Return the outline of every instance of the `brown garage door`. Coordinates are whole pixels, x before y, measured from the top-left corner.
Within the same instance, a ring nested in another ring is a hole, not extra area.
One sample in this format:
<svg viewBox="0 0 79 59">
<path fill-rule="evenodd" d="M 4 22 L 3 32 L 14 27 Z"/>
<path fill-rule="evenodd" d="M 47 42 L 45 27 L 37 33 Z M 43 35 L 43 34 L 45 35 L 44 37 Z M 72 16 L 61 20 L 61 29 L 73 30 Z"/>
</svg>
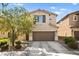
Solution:
<svg viewBox="0 0 79 59">
<path fill-rule="evenodd" d="M 47 32 L 39 31 L 41 32 L 33 32 L 33 41 L 53 41 L 55 36 L 55 32 L 49 32 L 45 31 Z"/>
<path fill-rule="evenodd" d="M 79 40 L 79 31 L 75 31 L 74 33 L 74 37 L 78 40 Z"/>
</svg>

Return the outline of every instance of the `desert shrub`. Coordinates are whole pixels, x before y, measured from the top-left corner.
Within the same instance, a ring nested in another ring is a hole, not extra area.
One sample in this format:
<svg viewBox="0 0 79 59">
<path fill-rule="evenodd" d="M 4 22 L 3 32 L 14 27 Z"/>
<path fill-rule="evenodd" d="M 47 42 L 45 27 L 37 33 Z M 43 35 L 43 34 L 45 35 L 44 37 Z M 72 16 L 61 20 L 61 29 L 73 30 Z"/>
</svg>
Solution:
<svg viewBox="0 0 79 59">
<path fill-rule="evenodd" d="M 21 41 L 16 41 L 15 43 L 18 45 L 22 44 L 21 43 Z"/>
<path fill-rule="evenodd" d="M 1 46 L 1 51 L 9 50 L 8 49 L 9 45 L 7 44 Z"/>
<path fill-rule="evenodd" d="M 2 42 L 1 41 L 0 46 L 2 46 L 6 44 L 8 43 L 6 42 Z"/>
<path fill-rule="evenodd" d="M 0 38 L 0 45 L 1 51 L 3 51 L 7 50 L 9 46 L 8 43 L 10 42 L 8 38 Z"/>
<path fill-rule="evenodd" d="M 73 41 L 74 43 L 75 39 L 72 37 L 65 37 L 64 40 L 65 44 L 67 44 Z"/>
<path fill-rule="evenodd" d="M 15 47 L 16 49 L 20 49 L 22 46 L 21 45 L 21 41 L 16 41 L 15 44 L 16 44 Z"/>
<path fill-rule="evenodd" d="M 68 43 L 68 46 L 73 49 L 77 49 L 78 47 L 77 43 L 75 42 L 72 42 Z"/>
<path fill-rule="evenodd" d="M 8 49 L 9 46 L 6 41 L 5 42 L 1 42 L 0 45 L 1 51 L 9 50 Z"/>
<path fill-rule="evenodd" d="M 73 37 L 65 37 L 64 41 L 66 45 L 67 44 L 70 48 L 74 49 L 77 49 L 78 46 L 77 45 L 76 39 Z"/>
<path fill-rule="evenodd" d="M 7 38 L 0 38 L 0 44 L 1 42 L 5 42 L 9 43 L 11 41 Z"/>
</svg>

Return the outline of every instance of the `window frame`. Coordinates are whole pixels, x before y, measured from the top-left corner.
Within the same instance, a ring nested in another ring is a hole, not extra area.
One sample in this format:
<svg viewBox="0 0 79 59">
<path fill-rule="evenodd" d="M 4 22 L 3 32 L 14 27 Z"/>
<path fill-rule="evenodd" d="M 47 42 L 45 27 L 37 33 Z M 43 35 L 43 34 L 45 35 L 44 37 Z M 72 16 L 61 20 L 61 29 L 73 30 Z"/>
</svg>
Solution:
<svg viewBox="0 0 79 59">
<path fill-rule="evenodd" d="M 40 23 L 40 17 L 42 16 L 42 22 L 41 23 L 46 23 L 46 15 L 35 15 L 34 14 L 35 20 L 37 23 Z M 38 17 L 37 19 L 35 18 Z"/>
</svg>

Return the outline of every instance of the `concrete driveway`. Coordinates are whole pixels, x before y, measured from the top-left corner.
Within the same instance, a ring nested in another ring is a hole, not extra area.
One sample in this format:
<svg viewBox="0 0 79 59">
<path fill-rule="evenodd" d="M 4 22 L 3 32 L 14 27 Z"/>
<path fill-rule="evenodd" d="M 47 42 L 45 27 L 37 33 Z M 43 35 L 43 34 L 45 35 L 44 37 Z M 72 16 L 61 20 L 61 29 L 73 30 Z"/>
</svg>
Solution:
<svg viewBox="0 0 79 59">
<path fill-rule="evenodd" d="M 52 41 L 53 42 L 49 41 L 32 41 L 30 45 L 29 46 L 29 47 L 38 48 L 45 49 L 47 52 L 52 53 L 57 53 L 70 54 L 76 54 L 72 51 L 70 51 L 58 42 Z M 30 51 L 29 54 L 33 52 L 31 51 Z"/>
</svg>

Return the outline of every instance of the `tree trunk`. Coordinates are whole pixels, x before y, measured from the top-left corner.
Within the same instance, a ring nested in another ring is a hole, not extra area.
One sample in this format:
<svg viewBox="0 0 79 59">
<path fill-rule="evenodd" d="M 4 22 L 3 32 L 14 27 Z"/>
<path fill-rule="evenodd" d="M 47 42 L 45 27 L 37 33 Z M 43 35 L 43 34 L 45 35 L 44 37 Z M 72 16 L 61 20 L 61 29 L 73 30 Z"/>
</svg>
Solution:
<svg viewBox="0 0 79 59">
<path fill-rule="evenodd" d="M 14 39 L 12 42 L 12 46 L 14 46 Z"/>
<path fill-rule="evenodd" d="M 26 41 L 29 41 L 29 34 L 27 33 L 25 35 L 26 37 Z"/>
<path fill-rule="evenodd" d="M 14 46 L 14 42 L 16 38 L 16 34 L 13 28 L 12 31 L 12 37 L 11 38 L 12 42 L 12 46 Z"/>
</svg>

